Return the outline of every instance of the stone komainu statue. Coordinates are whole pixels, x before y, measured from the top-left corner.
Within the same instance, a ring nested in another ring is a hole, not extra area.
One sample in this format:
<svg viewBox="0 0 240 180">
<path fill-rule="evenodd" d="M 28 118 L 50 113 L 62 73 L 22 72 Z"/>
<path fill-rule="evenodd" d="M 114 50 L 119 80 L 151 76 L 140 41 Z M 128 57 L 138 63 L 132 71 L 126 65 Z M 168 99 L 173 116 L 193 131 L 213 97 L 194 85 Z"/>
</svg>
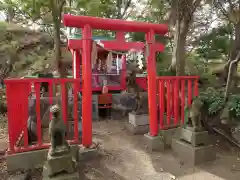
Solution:
<svg viewBox="0 0 240 180">
<path fill-rule="evenodd" d="M 143 100 L 144 98 L 147 99 L 147 93 L 145 92 L 143 93 L 141 88 L 140 88 L 136 82 L 136 73 L 133 69 L 129 74 L 126 80 L 127 82 L 127 92 L 129 93 L 133 93 L 135 97 L 136 103 L 134 108 L 133 111 L 134 112 L 137 114 L 141 114 L 141 110 L 143 105 Z"/>
<path fill-rule="evenodd" d="M 52 119 L 49 124 L 49 133 L 51 145 L 50 154 L 52 156 L 58 155 L 64 152 L 66 152 L 70 151 L 70 147 L 67 142 L 65 138 L 66 132 L 66 126 L 64 122 L 61 117 L 61 113 L 59 105 L 55 105 L 51 107 L 52 117 Z"/>
<path fill-rule="evenodd" d="M 193 128 L 193 131 L 197 131 L 202 129 L 202 108 L 204 104 L 200 98 L 199 97 L 195 97 L 197 98 L 194 98 L 190 107 L 189 114 L 188 122 L 187 123 L 188 128 L 189 126 Z"/>
</svg>

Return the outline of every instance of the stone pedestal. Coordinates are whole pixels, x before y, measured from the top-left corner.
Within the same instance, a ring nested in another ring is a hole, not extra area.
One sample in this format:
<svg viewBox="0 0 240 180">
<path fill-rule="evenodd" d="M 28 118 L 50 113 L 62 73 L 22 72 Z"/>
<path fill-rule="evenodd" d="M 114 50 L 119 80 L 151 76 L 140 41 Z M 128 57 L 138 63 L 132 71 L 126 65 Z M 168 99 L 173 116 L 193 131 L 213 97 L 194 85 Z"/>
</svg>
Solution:
<svg viewBox="0 0 240 180">
<path fill-rule="evenodd" d="M 172 144 L 172 148 L 175 154 L 185 163 L 191 164 L 192 165 L 196 165 L 201 164 L 205 162 L 215 160 L 216 156 L 214 146 L 212 145 L 201 146 L 195 147 L 190 144 L 180 140 L 173 139 Z"/>
<path fill-rule="evenodd" d="M 201 164 L 208 161 L 214 160 L 216 157 L 215 149 L 213 145 L 210 144 L 209 138 L 210 138 L 207 131 L 196 132 L 189 130 L 191 129 L 182 128 L 181 131 L 180 138 L 178 139 L 173 139 L 172 142 L 172 148 L 174 153 L 185 163 L 191 164 L 192 165 L 196 165 Z"/>
<path fill-rule="evenodd" d="M 163 129 L 159 131 L 159 135 L 162 136 L 165 148 L 170 148 L 172 144 L 172 140 L 175 138 L 179 137 L 180 133 L 180 128 L 178 127 L 175 128 Z"/>
<path fill-rule="evenodd" d="M 79 172 L 77 172 L 70 174 L 64 173 L 57 175 L 53 177 L 48 177 L 47 172 L 43 170 L 43 180 L 78 180 L 80 179 Z"/>
<path fill-rule="evenodd" d="M 160 151 L 164 150 L 164 146 L 163 137 L 161 136 L 152 136 L 148 133 L 146 134 L 144 134 L 145 139 L 146 143 L 147 149 L 151 151 Z"/>
<path fill-rule="evenodd" d="M 180 139 L 186 141 L 192 145 L 192 146 L 196 147 L 201 145 L 205 145 L 209 144 L 209 139 L 208 132 L 206 131 L 195 132 L 190 129 L 186 128 L 182 128 L 181 130 Z"/>
<path fill-rule="evenodd" d="M 79 179 L 78 173 L 76 173 L 76 159 L 72 156 L 71 152 L 58 156 L 50 156 L 52 155 L 48 154 L 47 160 L 44 165 L 43 170 L 43 180 L 62 179 L 60 180 L 69 179 Z"/>
<path fill-rule="evenodd" d="M 138 115 L 133 113 L 129 113 L 129 120 L 126 124 L 126 127 L 128 131 L 134 134 L 145 134 L 145 133 L 149 132 L 149 116 L 148 114 L 144 114 Z"/>
</svg>

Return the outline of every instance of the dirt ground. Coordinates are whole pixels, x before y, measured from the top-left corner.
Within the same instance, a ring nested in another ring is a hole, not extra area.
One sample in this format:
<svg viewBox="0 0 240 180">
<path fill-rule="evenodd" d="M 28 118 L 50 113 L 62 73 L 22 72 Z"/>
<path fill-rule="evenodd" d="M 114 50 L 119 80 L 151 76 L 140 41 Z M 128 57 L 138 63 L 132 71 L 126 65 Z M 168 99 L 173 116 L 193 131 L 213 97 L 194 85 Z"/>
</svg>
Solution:
<svg viewBox="0 0 240 180">
<path fill-rule="evenodd" d="M 183 180 L 239 180 L 240 174 L 240 157 L 237 149 L 230 146 L 231 145 L 219 137 L 215 137 L 214 140 L 217 151 L 217 159 L 213 162 L 207 163 L 193 168 L 186 165 L 172 155 L 171 150 L 167 150 L 161 153 L 157 152 L 150 153 L 146 151 L 142 135 L 133 136 L 126 132 L 124 125 L 124 121 L 110 120 L 108 121 L 93 122 L 93 126 L 94 142 L 99 143 L 99 156 L 92 160 L 87 162 L 81 162 L 80 165 L 79 172 L 82 180 L 170 180 L 174 179 Z M 7 179 L 7 175 L 4 158 L 0 158 L 0 179 Z M 40 179 L 41 172 L 36 170 L 34 179 Z M 0 137 L 0 142 L 4 140 L 6 143 L 6 136 L 2 135 Z M 1 131 L 5 133 L 2 129 L 5 129 L 6 126 L 2 126 Z M 16 173 L 20 174 L 23 172 L 18 172 Z"/>
</svg>

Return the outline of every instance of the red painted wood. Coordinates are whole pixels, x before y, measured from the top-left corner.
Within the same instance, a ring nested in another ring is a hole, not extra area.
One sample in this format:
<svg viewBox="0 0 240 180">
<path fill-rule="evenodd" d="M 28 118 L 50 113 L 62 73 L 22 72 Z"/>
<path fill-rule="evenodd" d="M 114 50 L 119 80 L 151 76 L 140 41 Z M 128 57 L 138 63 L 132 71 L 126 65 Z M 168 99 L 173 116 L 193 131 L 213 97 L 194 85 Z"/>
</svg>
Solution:
<svg viewBox="0 0 240 180">
<path fill-rule="evenodd" d="M 42 135 L 41 122 L 40 109 L 41 111 L 40 104 L 40 83 L 38 82 L 36 83 L 34 83 L 35 92 L 36 96 L 36 108 L 37 124 L 37 131 L 38 143 L 40 147 L 42 144 Z"/>
<path fill-rule="evenodd" d="M 190 79 L 186 82 L 188 82 L 188 106 L 190 106 L 192 102 L 192 80 Z"/>
<path fill-rule="evenodd" d="M 91 59 L 92 43 L 92 30 L 90 26 L 89 25 L 85 25 L 82 31 L 83 37 L 82 59 L 83 69 L 83 87 L 82 112 L 82 144 L 86 147 L 88 147 L 92 145 L 92 69 Z"/>
<path fill-rule="evenodd" d="M 181 80 L 181 120 L 182 124 L 184 124 L 185 114 L 185 80 L 183 80 L 185 79 Z"/>
<path fill-rule="evenodd" d="M 165 101 L 164 103 L 165 97 L 165 93 L 164 82 L 165 81 L 161 80 L 159 82 L 159 106 L 160 110 L 159 110 L 160 112 L 159 117 L 160 125 L 160 129 L 163 129 L 164 127 L 164 116 L 165 106 L 164 108 L 165 104 L 164 105 Z"/>
<path fill-rule="evenodd" d="M 147 91 L 147 86 L 148 88 L 147 81 L 147 77 L 137 77 L 136 79 L 136 83 L 137 83 L 139 87 Z"/>
<path fill-rule="evenodd" d="M 167 85 L 167 124 L 169 127 L 171 120 L 171 81 L 169 80 L 166 81 Z"/>
<path fill-rule="evenodd" d="M 157 34 L 165 35 L 168 31 L 168 26 L 165 24 L 156 24 L 148 23 L 144 22 L 130 21 L 115 19 L 101 18 L 97 17 L 83 16 L 76 16 L 68 14 L 64 14 L 63 17 L 63 23 L 66 27 L 70 27 L 83 28 L 86 24 L 90 26 L 91 28 L 95 29 L 110 30 L 115 31 L 136 32 L 143 32 L 147 33 L 151 30 Z"/>
<path fill-rule="evenodd" d="M 150 124 L 149 122 L 150 130 L 150 135 L 153 136 L 157 136 L 158 134 L 158 129 L 157 110 L 157 106 L 156 102 L 157 96 L 156 73 L 156 52 L 153 45 L 155 41 L 155 37 L 154 28 L 152 27 L 150 31 L 146 34 L 146 40 L 148 44 L 149 53 L 147 57 L 147 63 L 148 81 L 148 96 L 149 110 L 149 114 Z"/>
<path fill-rule="evenodd" d="M 175 125 L 179 124 L 179 106 L 180 108 L 179 103 L 180 103 L 179 100 L 179 80 L 177 80 L 179 79 L 175 80 L 174 87 L 174 102 L 173 100 L 174 108 L 174 125 Z"/>
<path fill-rule="evenodd" d="M 9 146 L 8 153 L 13 154 L 19 152 L 24 152 L 32 150 L 47 148 L 47 147 L 42 141 L 41 127 L 40 110 L 40 83 L 45 82 L 52 84 L 72 83 L 77 86 L 79 83 L 79 79 L 35 79 L 29 78 L 31 79 L 5 79 L 8 110 L 8 122 L 9 142 Z M 37 129 L 38 143 L 34 146 L 29 146 L 28 141 L 27 127 L 28 111 L 28 106 L 29 88 L 30 84 L 34 84 L 34 88 L 36 96 L 36 103 Z M 21 134 L 23 135 L 24 146 L 19 148 L 15 146 Z M 75 134 L 73 142 L 78 143 L 78 139 Z M 52 103 L 52 94 L 50 89 L 50 100 Z M 77 96 L 75 92 L 74 97 L 76 102 Z M 76 115 L 76 106 L 74 114 Z M 78 127 L 75 127 L 75 131 L 76 129 Z"/>
<path fill-rule="evenodd" d="M 115 40 L 107 41 L 104 40 L 100 42 L 104 45 L 105 50 L 106 49 L 116 51 L 129 51 L 130 49 L 143 50 L 144 50 L 145 44 L 146 43 L 140 42 L 127 42 Z M 69 49 L 73 49 L 76 50 L 82 49 L 82 39 L 69 39 L 68 41 L 68 45 Z M 164 51 L 164 45 L 160 43 L 157 43 L 153 45 L 153 46 L 156 51 L 160 52 Z M 103 48 L 99 48 L 100 51 Z"/>
</svg>

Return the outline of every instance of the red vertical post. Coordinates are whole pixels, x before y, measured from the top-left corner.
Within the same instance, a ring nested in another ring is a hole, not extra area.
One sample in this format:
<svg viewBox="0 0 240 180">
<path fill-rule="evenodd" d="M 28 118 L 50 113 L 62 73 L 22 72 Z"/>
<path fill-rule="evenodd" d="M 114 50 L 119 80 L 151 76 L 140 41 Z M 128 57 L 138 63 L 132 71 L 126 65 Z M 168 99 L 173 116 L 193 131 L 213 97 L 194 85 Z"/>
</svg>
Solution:
<svg viewBox="0 0 240 180">
<path fill-rule="evenodd" d="M 10 84 L 5 81 L 6 87 L 6 97 L 8 109 L 7 113 L 8 117 L 8 131 L 9 147 L 9 153 L 12 154 L 15 152 L 14 134 L 13 130 L 15 129 L 13 128 L 15 124 L 14 123 L 14 119 L 15 121 L 13 110 L 14 112 L 14 104 L 15 100 L 13 95 L 12 97 L 12 94 L 14 90 L 11 85 L 12 84 Z"/>
<path fill-rule="evenodd" d="M 188 81 L 188 105 L 189 107 L 192 103 L 192 81 L 190 78 Z"/>
<path fill-rule="evenodd" d="M 160 129 L 163 129 L 164 127 L 164 109 L 165 111 L 164 104 L 165 97 L 164 86 L 164 80 L 159 80 L 159 105 L 160 111 L 159 109 L 160 113 L 159 115 L 160 125 Z"/>
<path fill-rule="evenodd" d="M 53 103 L 53 82 L 49 82 L 48 86 L 49 92 L 49 101 L 50 107 Z M 49 117 L 50 115 L 50 119 L 52 119 L 52 114 L 50 111 Z"/>
<path fill-rule="evenodd" d="M 155 34 L 153 30 L 152 30 L 146 34 L 146 39 L 148 47 L 147 61 L 148 67 L 147 65 L 148 79 L 148 99 L 149 107 L 150 131 L 150 135 L 153 136 L 157 136 L 158 132 L 158 128 L 157 111 L 156 92 L 156 52 L 154 48 L 155 38 Z"/>
<path fill-rule="evenodd" d="M 166 81 L 167 85 L 167 125 L 169 126 L 171 122 L 171 80 L 168 80 Z"/>
<path fill-rule="evenodd" d="M 82 144 L 86 147 L 88 147 L 92 145 L 92 68 L 91 61 L 92 41 L 92 30 L 90 26 L 89 25 L 85 25 L 82 31 L 83 39 L 82 57 L 83 71 L 83 89 L 82 110 Z"/>
<path fill-rule="evenodd" d="M 125 32 L 123 31 L 117 31 L 116 34 L 116 40 L 119 42 L 125 42 Z"/>
<path fill-rule="evenodd" d="M 183 80 L 185 79 L 181 80 L 181 120 L 182 124 L 184 124 L 184 120 L 185 116 L 184 117 L 185 113 L 184 115 L 185 111 L 185 80 Z"/>
<path fill-rule="evenodd" d="M 41 123 L 41 119 L 40 112 L 41 114 L 40 110 L 41 112 L 40 103 L 41 103 L 40 100 L 40 83 L 37 82 L 35 83 L 34 84 L 36 96 L 36 108 L 37 124 L 37 133 L 38 145 L 41 146 L 42 144 L 42 136 Z"/>
<path fill-rule="evenodd" d="M 173 101 L 174 105 L 174 125 L 177 125 L 178 124 L 179 116 L 179 81 L 177 78 L 174 83 L 174 103 Z"/>
<path fill-rule="evenodd" d="M 71 51 L 72 57 L 72 74 L 74 79 L 75 77 L 76 70 L 75 72 L 76 69 L 75 66 L 76 66 L 75 55 L 75 50 L 71 50 L 73 49 L 69 50 Z"/>
<path fill-rule="evenodd" d="M 24 148 L 28 148 L 28 132 L 27 128 L 28 114 L 28 97 L 29 83 L 26 83 L 22 82 L 18 84 L 20 85 L 19 87 L 17 95 L 21 98 L 19 99 L 18 99 L 20 103 L 18 105 L 19 110 L 20 108 L 21 114 L 17 114 L 21 117 L 22 121 L 23 129 L 24 135 L 23 133 L 24 141 Z"/>
<path fill-rule="evenodd" d="M 170 83 L 171 91 L 171 117 L 174 117 L 174 98 L 175 100 L 174 95 L 175 97 L 174 90 L 175 80 L 171 80 L 171 85 Z"/>
</svg>

